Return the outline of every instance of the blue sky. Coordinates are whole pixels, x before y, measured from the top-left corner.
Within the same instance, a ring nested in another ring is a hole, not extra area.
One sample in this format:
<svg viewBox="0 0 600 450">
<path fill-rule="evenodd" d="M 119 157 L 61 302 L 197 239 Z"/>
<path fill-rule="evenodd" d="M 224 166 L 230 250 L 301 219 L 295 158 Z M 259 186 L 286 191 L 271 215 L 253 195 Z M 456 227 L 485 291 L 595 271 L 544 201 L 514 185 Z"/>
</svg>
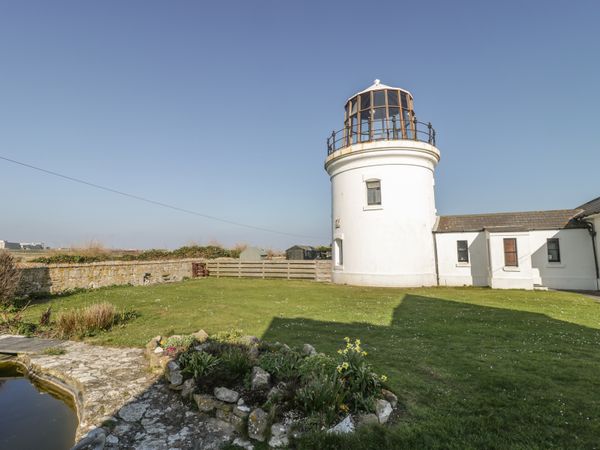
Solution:
<svg viewBox="0 0 600 450">
<path fill-rule="evenodd" d="M 56 1 L 0 1 L 0 155 L 173 205 L 230 220 L 315 238 L 280 235 L 228 225 L 132 200 L 0 161 L 0 239 L 46 242 L 54 246 L 80 244 L 93 239 L 115 247 L 175 247 L 192 242 L 248 243 L 283 249 L 294 243 L 327 243 L 329 238 L 330 208 L 329 178 L 323 168 L 326 135 L 342 126 L 344 100 L 371 84 L 374 79 L 412 91 L 418 119 L 434 123 L 442 156 L 436 175 L 436 197 L 439 214 L 571 208 L 600 195 L 600 127 L 597 106 L 600 102 L 600 3 L 593 1 L 440 1 L 436 2 L 270 1 Z"/>
</svg>

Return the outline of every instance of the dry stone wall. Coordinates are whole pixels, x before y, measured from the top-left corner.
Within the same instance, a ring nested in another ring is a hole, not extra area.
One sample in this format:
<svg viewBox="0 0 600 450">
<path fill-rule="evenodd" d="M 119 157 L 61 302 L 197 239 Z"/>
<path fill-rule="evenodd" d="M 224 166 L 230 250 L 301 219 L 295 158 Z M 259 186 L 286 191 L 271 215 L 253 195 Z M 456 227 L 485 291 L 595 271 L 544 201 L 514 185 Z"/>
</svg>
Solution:
<svg viewBox="0 0 600 450">
<path fill-rule="evenodd" d="M 183 259 L 179 260 L 155 261 L 116 261 L 82 264 L 52 264 L 48 265 L 34 264 L 21 264 L 21 274 L 20 293 L 24 295 L 50 293 L 54 294 L 77 289 L 89 289 L 117 285 L 142 285 L 181 281 L 185 278 L 193 278 L 192 264 L 206 262 L 210 270 L 215 262 L 196 259 Z M 297 262 L 297 264 L 311 265 L 310 277 L 317 281 L 326 282 L 331 281 L 331 261 L 313 261 Z M 238 276 L 243 277 L 257 274 L 248 275 L 242 270 Z M 256 264 L 243 262 L 240 266 Z M 275 265 L 269 262 L 265 261 L 266 266 Z M 263 278 L 271 278 L 267 272 Z M 294 261 L 289 263 L 294 266 Z"/>
<path fill-rule="evenodd" d="M 141 285 L 180 281 L 187 277 L 192 277 L 192 263 L 200 261 L 193 259 L 182 259 L 184 260 L 152 261 L 104 262 L 84 264 L 61 264 L 39 265 L 26 264 L 22 266 L 20 289 L 22 294 L 53 293 L 58 293 L 76 289 L 90 289 L 115 285 Z"/>
</svg>

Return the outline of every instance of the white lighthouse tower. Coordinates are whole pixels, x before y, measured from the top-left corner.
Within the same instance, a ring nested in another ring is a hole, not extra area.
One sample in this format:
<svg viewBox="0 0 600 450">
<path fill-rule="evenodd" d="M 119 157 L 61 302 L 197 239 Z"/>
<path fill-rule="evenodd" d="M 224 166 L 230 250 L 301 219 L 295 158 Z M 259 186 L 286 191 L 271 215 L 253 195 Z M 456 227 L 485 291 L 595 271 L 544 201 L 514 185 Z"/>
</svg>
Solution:
<svg viewBox="0 0 600 450">
<path fill-rule="evenodd" d="M 431 126 L 416 120 L 411 92 L 385 85 L 376 80 L 373 85 L 350 98 L 345 105 L 344 129 L 333 133 L 328 140 L 328 155 L 324 166 L 331 178 L 332 198 L 333 282 L 338 283 L 380 286 L 430 286 L 436 284 L 436 268 L 433 232 L 436 219 L 434 192 L 434 171 L 441 155 L 435 144 L 435 132 Z"/>
</svg>

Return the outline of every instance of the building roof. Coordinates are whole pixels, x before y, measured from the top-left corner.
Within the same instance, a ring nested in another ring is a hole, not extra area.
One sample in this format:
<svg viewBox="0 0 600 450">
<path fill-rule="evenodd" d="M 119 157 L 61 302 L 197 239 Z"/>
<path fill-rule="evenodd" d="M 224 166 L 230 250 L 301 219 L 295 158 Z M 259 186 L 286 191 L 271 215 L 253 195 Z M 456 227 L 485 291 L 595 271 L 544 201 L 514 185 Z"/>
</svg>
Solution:
<svg viewBox="0 0 600 450">
<path fill-rule="evenodd" d="M 285 250 L 287 251 L 295 249 L 310 250 L 314 250 L 314 247 L 305 245 L 295 245 Z"/>
<path fill-rule="evenodd" d="M 493 231 L 520 231 L 543 230 L 574 228 L 584 228 L 585 225 L 573 219 L 582 211 L 579 209 L 562 210 L 518 212 L 464 215 L 440 216 L 435 232 L 439 233 L 458 232 L 473 232 L 486 230 Z"/>
<path fill-rule="evenodd" d="M 578 217 L 582 218 L 585 217 L 597 214 L 600 214 L 600 196 L 578 207 L 577 209 L 582 210 L 579 214 Z"/>
</svg>

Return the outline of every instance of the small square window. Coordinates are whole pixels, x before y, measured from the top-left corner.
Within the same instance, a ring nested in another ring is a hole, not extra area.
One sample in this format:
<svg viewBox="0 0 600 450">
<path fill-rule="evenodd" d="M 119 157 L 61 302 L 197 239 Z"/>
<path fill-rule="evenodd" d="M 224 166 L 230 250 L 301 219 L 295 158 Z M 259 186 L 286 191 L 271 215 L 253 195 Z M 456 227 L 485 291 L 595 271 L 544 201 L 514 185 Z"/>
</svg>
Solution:
<svg viewBox="0 0 600 450">
<path fill-rule="evenodd" d="M 381 185 L 380 180 L 372 180 L 366 181 L 367 193 L 367 205 L 381 205 Z"/>
<path fill-rule="evenodd" d="M 458 240 L 457 243 L 457 254 L 458 262 L 461 263 L 469 263 L 468 242 L 467 240 Z"/>
<path fill-rule="evenodd" d="M 547 239 L 548 262 L 556 263 L 561 262 L 560 250 L 559 239 L 557 238 Z"/>
</svg>

